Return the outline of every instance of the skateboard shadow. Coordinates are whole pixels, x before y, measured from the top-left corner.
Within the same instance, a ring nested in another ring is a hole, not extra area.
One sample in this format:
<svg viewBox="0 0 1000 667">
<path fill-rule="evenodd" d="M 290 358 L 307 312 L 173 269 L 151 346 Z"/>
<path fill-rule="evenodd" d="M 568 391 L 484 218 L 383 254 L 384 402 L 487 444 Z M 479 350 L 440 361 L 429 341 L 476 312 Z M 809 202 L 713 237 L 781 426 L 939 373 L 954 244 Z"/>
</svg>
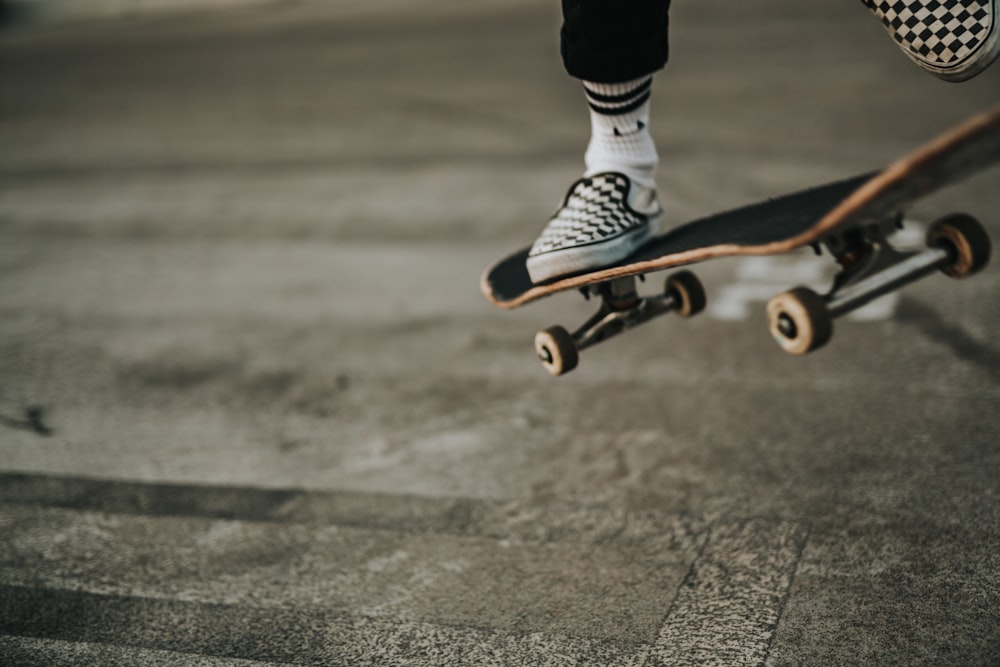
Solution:
<svg viewBox="0 0 1000 667">
<path fill-rule="evenodd" d="M 947 321 L 931 307 L 910 297 L 902 296 L 896 314 L 897 320 L 918 329 L 926 336 L 947 346 L 959 358 L 974 363 L 988 374 L 993 384 L 1000 384 L 1000 349 L 991 346 L 975 339 L 959 326 Z"/>
</svg>

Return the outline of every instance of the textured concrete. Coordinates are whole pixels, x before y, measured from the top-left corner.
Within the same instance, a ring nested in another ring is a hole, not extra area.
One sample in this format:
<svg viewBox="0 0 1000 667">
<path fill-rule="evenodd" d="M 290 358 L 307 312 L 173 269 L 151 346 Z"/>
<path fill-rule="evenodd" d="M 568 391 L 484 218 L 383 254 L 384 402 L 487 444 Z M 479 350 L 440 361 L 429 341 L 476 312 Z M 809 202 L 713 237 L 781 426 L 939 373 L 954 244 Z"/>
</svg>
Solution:
<svg viewBox="0 0 1000 667">
<path fill-rule="evenodd" d="M 1000 487 L 999 274 L 994 266 L 967 283 L 932 277 L 837 323 L 831 347 L 801 360 L 780 354 L 763 327 L 762 300 L 800 282 L 823 286 L 831 264 L 810 254 L 710 263 L 699 269 L 712 306 L 693 321 L 666 318 L 585 353 L 579 370 L 557 381 L 544 374 L 530 350 L 534 330 L 581 322 L 592 308 L 572 293 L 510 313 L 492 309 L 478 293 L 478 273 L 492 258 L 531 239 L 579 169 L 589 122 L 578 85 L 562 74 L 556 48 L 558 3 L 373 0 L 365 3 L 301 2 L 0 32 L 0 561 L 0 663 L 29 665 L 172 664 L 613 664 L 634 665 L 997 664 L 1000 660 Z M 680 220 L 878 167 L 997 100 L 1000 69 L 959 86 L 940 83 L 912 67 L 856 2 L 675 3 L 673 62 L 657 79 L 653 121 L 663 160 L 658 179 L 670 217 Z M 1000 239 L 998 171 L 994 169 L 913 206 L 905 244 L 942 213 L 969 209 Z"/>
</svg>

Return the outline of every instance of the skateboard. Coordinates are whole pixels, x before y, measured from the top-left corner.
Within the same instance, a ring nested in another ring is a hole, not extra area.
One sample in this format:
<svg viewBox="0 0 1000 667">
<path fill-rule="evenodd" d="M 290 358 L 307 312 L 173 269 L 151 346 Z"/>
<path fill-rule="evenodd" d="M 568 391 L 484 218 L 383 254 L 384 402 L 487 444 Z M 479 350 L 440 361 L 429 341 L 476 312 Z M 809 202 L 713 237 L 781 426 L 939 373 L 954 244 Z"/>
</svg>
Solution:
<svg viewBox="0 0 1000 667">
<path fill-rule="evenodd" d="M 973 275 L 989 262 L 991 242 L 981 223 L 967 213 L 954 213 L 938 219 L 927 232 L 927 249 L 904 252 L 892 246 L 887 238 L 902 226 L 903 207 L 918 199 L 988 167 L 1000 159 L 1000 110 L 999 106 L 956 127 L 879 171 L 859 175 L 717 214 L 680 226 L 648 243 L 629 258 L 609 266 L 536 284 L 529 279 L 525 263 L 530 248 L 522 248 L 487 267 L 479 284 L 486 299 L 502 309 L 515 308 L 562 291 L 579 289 L 586 298 L 600 298 L 600 309 L 573 333 L 557 325 L 536 334 L 535 349 L 545 369 L 558 376 L 577 367 L 580 351 L 668 312 L 688 318 L 704 309 L 707 296 L 698 278 L 686 269 L 667 277 L 662 292 L 640 297 L 636 284 L 648 274 L 722 257 L 783 254 L 810 245 L 821 255 L 824 249 L 841 265 L 828 293 L 820 294 L 801 286 L 771 298 L 766 309 L 769 331 L 782 349 L 793 354 L 805 354 L 826 345 L 833 333 L 832 320 L 859 308 L 874 299 L 939 270 L 956 279 Z"/>
</svg>

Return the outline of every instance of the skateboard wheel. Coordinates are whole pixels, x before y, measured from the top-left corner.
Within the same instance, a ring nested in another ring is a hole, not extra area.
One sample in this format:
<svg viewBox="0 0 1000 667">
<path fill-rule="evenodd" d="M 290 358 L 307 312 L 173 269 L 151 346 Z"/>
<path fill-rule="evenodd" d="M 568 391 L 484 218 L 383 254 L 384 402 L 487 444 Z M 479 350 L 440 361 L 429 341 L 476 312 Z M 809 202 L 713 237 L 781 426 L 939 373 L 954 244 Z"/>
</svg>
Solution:
<svg viewBox="0 0 1000 667">
<path fill-rule="evenodd" d="M 988 264 L 991 253 L 991 242 L 987 233 L 979 221 L 967 214 L 954 214 L 940 219 L 932 225 L 927 234 L 927 246 L 948 246 L 951 251 L 951 260 L 941 267 L 941 271 L 950 277 L 961 279 L 975 274 Z"/>
<path fill-rule="evenodd" d="M 791 354 L 802 355 L 822 347 L 831 339 L 833 327 L 832 319 L 822 297 L 815 292 L 807 288 L 800 287 L 776 296 L 767 303 L 767 311 L 769 327 L 772 336 L 785 351 Z"/>
<path fill-rule="evenodd" d="M 572 370 L 578 365 L 579 353 L 575 342 L 567 330 L 560 326 L 554 326 L 539 332 L 535 338 L 535 350 L 545 369 L 553 376 L 560 376 Z"/>
<path fill-rule="evenodd" d="M 706 305 L 706 295 L 701 281 L 690 271 L 682 271 L 671 275 L 666 279 L 664 290 L 666 294 L 671 294 L 678 300 L 678 306 L 675 312 L 682 317 L 690 317 L 703 311 Z"/>
</svg>

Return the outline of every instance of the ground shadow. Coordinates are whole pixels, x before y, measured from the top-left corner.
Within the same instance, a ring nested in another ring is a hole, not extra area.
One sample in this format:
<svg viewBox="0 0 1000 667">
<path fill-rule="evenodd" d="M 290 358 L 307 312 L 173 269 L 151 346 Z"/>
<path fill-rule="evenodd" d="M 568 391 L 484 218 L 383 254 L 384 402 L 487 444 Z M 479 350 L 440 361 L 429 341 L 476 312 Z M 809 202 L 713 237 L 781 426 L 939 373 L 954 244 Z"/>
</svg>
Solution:
<svg viewBox="0 0 1000 667">
<path fill-rule="evenodd" d="M 957 357 L 973 363 L 987 374 L 995 384 L 1000 384 L 1000 349 L 975 339 L 959 325 L 947 321 L 931 307 L 914 299 L 903 296 L 900 300 L 896 315 L 897 320 L 920 331 L 929 338 L 948 347 Z"/>
</svg>

